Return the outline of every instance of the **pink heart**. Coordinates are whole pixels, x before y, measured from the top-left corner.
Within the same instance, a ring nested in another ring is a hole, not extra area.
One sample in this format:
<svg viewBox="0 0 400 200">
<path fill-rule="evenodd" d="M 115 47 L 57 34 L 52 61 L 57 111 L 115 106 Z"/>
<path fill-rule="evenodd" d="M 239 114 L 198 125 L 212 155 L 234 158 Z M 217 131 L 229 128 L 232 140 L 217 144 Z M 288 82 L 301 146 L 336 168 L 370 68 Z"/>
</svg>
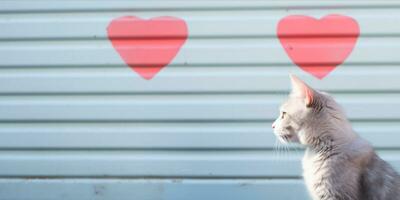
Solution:
<svg viewBox="0 0 400 200">
<path fill-rule="evenodd" d="M 187 26 L 184 20 L 172 17 L 158 17 L 147 20 L 132 16 L 125 16 L 112 20 L 107 29 L 109 39 L 117 52 L 127 65 L 145 79 L 150 80 L 163 68 L 168 65 L 177 54 L 182 46 L 185 42 L 188 36 Z"/>
<path fill-rule="evenodd" d="M 325 77 L 339 65 L 342 64 L 352 51 L 359 36 L 359 25 L 353 18 L 339 15 L 328 15 L 319 20 L 311 17 L 298 15 L 294 15 L 283 18 L 279 23 L 277 28 L 278 36 L 281 44 L 292 61 L 302 69 L 320 79 Z"/>
</svg>

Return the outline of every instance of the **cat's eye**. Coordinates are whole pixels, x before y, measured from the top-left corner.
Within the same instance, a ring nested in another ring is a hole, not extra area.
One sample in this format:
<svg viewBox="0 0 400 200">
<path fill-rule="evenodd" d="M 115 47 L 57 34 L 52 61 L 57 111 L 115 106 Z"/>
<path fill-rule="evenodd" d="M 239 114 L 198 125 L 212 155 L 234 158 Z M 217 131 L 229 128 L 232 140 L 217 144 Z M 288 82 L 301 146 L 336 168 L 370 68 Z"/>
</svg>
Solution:
<svg viewBox="0 0 400 200">
<path fill-rule="evenodd" d="M 282 112 L 281 119 L 285 119 L 284 118 L 286 114 L 286 112 Z"/>
</svg>

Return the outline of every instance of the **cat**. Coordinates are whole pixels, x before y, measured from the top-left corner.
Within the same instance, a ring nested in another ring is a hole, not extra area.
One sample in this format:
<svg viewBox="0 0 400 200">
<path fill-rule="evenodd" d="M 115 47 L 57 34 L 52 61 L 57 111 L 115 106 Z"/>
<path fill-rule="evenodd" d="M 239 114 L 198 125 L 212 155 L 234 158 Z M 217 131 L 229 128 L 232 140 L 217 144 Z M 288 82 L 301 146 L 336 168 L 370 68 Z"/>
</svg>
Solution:
<svg viewBox="0 0 400 200">
<path fill-rule="evenodd" d="M 280 141 L 286 143 L 288 142 L 299 143 L 305 146 L 305 154 L 302 160 L 303 174 L 304 181 L 309 193 L 313 200 L 400 200 L 400 176 L 389 164 L 377 156 L 372 147 L 368 142 L 357 135 L 353 130 L 343 110 L 333 98 L 327 93 L 316 90 L 310 87 L 304 82 L 294 75 L 290 75 L 292 86 L 292 90 L 288 99 L 284 102 L 280 108 L 280 114 L 273 124 L 274 133 Z"/>
</svg>

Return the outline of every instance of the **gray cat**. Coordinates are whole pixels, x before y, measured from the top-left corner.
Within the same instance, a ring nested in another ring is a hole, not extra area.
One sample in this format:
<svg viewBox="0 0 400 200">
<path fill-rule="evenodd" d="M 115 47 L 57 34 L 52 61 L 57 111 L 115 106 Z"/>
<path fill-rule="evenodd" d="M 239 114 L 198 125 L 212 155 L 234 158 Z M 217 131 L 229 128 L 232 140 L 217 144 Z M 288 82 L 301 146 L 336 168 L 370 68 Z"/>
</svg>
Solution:
<svg viewBox="0 0 400 200">
<path fill-rule="evenodd" d="M 315 90 L 310 87 L 298 78 L 291 74 L 292 91 L 288 99 L 280 108 L 280 115 L 277 120 L 273 123 L 274 133 L 281 142 L 297 142 L 305 145 L 306 151 L 302 161 L 303 167 L 303 174 L 305 182 L 311 196 L 315 200 L 400 200 L 400 177 L 390 165 L 377 156 L 370 144 L 360 137 L 354 132 L 341 107 L 337 104 L 333 98 L 326 93 Z"/>
</svg>

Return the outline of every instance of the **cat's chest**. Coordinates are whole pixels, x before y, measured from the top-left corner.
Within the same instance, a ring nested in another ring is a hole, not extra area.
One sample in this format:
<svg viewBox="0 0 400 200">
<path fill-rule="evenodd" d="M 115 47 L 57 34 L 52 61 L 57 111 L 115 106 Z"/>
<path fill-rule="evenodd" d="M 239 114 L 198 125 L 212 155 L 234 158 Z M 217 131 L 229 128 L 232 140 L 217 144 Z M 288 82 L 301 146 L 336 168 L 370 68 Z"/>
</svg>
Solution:
<svg viewBox="0 0 400 200">
<path fill-rule="evenodd" d="M 317 189 L 319 190 L 323 190 L 325 186 L 324 185 L 322 177 L 327 173 L 321 161 L 322 160 L 320 156 L 320 155 L 315 154 L 310 151 L 306 151 L 302 161 L 303 169 L 303 177 L 306 185 L 313 199 L 318 199 L 317 196 Z M 315 188 L 317 186 L 320 188 Z"/>
<path fill-rule="evenodd" d="M 315 178 L 314 173 L 316 171 L 316 167 L 315 165 L 317 158 L 318 157 L 314 154 L 307 151 L 306 151 L 302 161 L 303 172 L 303 176 L 305 180 L 307 185 L 310 185 L 307 183 L 314 181 Z"/>
</svg>

